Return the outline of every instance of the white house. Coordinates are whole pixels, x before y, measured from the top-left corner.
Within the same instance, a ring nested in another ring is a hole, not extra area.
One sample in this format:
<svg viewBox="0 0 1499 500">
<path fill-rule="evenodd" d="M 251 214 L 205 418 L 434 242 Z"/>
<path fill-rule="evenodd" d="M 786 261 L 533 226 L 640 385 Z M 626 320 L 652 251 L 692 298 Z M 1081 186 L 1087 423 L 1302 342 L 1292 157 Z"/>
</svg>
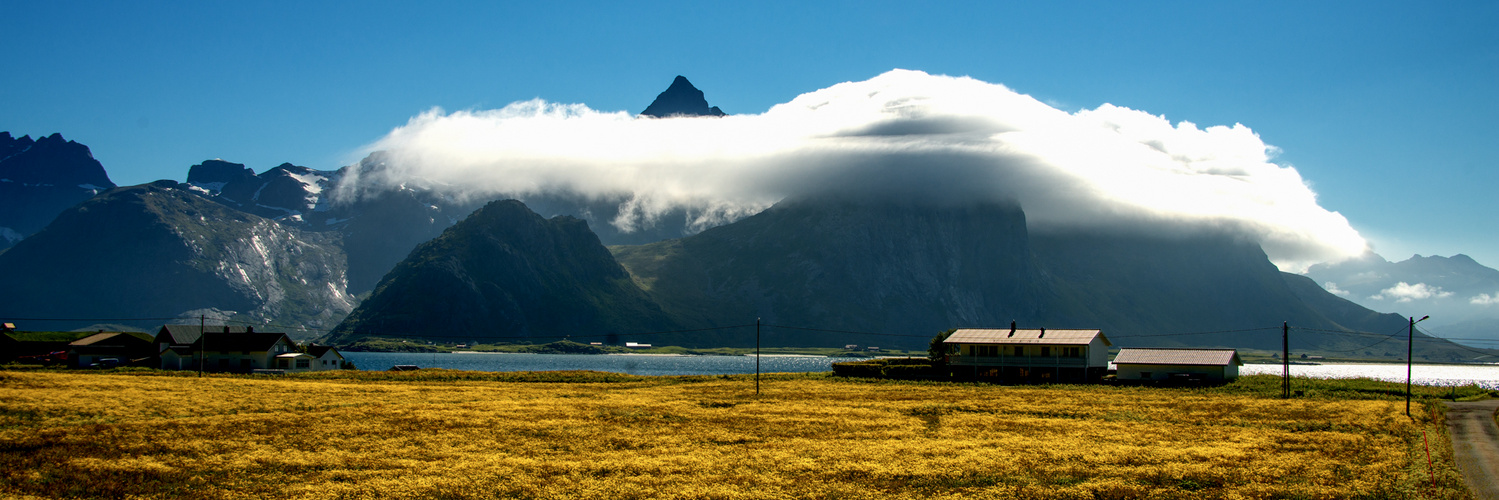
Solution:
<svg viewBox="0 0 1499 500">
<path fill-rule="evenodd" d="M 1044 382 L 1097 381 L 1107 372 L 1109 341 L 1099 329 L 1016 329 L 1013 323 L 1009 329 L 958 329 L 943 341 L 947 348 L 947 363 L 954 377 L 1013 381 Z"/>
<path fill-rule="evenodd" d="M 345 359 L 337 349 L 331 346 L 313 345 L 306 346 L 307 353 L 314 357 L 312 364 L 312 370 L 316 371 L 325 370 L 336 370 L 342 368 Z"/>
<path fill-rule="evenodd" d="M 1225 381 L 1235 379 L 1238 375 L 1238 367 L 1243 364 L 1235 349 L 1206 349 L 1124 348 L 1115 356 L 1116 378 L 1121 381 L 1186 382 Z"/>
</svg>

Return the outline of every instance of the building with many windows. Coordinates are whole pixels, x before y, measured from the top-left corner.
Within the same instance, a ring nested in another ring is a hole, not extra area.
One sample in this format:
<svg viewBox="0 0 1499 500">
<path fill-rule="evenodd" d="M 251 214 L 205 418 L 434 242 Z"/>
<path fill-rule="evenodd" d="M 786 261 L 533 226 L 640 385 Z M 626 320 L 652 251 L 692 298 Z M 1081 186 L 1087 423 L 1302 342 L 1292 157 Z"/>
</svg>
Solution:
<svg viewBox="0 0 1499 500">
<path fill-rule="evenodd" d="M 1112 345 L 1100 329 L 1017 329 L 1013 323 L 1009 329 L 958 329 L 945 339 L 948 366 L 953 377 L 1010 382 L 1089 382 L 1101 380 L 1108 370 L 1108 347 Z"/>
</svg>

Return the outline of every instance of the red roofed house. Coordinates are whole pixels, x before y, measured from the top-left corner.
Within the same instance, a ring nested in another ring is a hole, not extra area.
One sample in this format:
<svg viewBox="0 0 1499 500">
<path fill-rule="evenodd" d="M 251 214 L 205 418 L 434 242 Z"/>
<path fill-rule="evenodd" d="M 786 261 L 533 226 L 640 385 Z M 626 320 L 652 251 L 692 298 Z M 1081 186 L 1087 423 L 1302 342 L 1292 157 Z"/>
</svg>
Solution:
<svg viewBox="0 0 1499 500">
<path fill-rule="evenodd" d="M 1243 366 L 1242 362 L 1234 349 L 1204 349 L 1126 348 L 1120 350 L 1113 362 L 1117 366 L 1116 378 L 1121 381 L 1188 382 L 1219 381 L 1232 380 L 1238 376 L 1238 366 Z"/>
<path fill-rule="evenodd" d="M 1013 323 L 1009 329 L 957 329 L 944 342 L 948 350 L 947 361 L 953 375 L 960 378 L 989 379 L 1004 382 L 1090 382 L 1099 380 L 1107 373 L 1109 340 L 1098 329 L 1016 329 Z"/>
</svg>

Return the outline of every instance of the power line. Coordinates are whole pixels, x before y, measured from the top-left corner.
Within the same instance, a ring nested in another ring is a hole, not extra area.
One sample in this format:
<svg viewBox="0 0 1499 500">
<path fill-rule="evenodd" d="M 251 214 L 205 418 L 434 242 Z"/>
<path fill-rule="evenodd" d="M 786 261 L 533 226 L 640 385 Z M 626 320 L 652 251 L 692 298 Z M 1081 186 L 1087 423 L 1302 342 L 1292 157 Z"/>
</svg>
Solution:
<svg viewBox="0 0 1499 500">
<path fill-rule="evenodd" d="M 932 338 L 934 335 L 921 335 L 897 334 L 870 332 L 843 330 L 825 329 L 766 324 L 767 327 L 794 330 L 836 333 L 891 337 L 924 338 Z"/>
<path fill-rule="evenodd" d="M 190 318 L 175 317 L 157 318 L 151 318 L 146 318 L 3 318 L 12 321 L 34 321 L 55 322 L 78 321 L 102 322 L 115 321 L 158 321 L 185 320 Z"/>
<path fill-rule="evenodd" d="M 1275 330 L 1280 330 L 1282 327 L 1276 326 L 1274 327 L 1268 327 L 1244 329 L 1191 332 L 1170 333 L 1160 334 L 1130 334 L 1118 333 L 1112 334 L 1117 338 L 1133 338 L 1156 337 L 1181 336 L 1203 335 L 1210 334 L 1234 333 Z"/>
</svg>

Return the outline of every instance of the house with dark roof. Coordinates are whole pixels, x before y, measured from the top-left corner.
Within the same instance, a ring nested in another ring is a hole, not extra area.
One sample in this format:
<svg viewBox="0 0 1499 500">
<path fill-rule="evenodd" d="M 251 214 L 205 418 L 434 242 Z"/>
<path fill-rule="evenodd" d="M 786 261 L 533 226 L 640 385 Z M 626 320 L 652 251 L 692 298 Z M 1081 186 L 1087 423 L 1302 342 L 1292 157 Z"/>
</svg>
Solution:
<svg viewBox="0 0 1499 500">
<path fill-rule="evenodd" d="M 1235 379 L 1238 375 L 1238 367 L 1243 364 L 1235 349 L 1180 349 L 1158 348 L 1123 348 L 1115 357 L 1113 362 L 1116 367 L 1116 379 L 1120 381 L 1145 382 L 1217 382 Z"/>
<path fill-rule="evenodd" d="M 159 349 L 163 350 L 175 346 L 189 346 L 195 343 L 202 334 L 238 334 L 253 331 L 253 327 L 239 326 L 209 325 L 163 325 L 155 337 Z"/>
<path fill-rule="evenodd" d="M 156 337 L 158 346 L 165 346 L 160 352 L 161 368 L 171 370 L 198 370 L 200 360 L 205 371 L 235 372 L 249 373 L 255 370 L 277 369 L 279 356 L 292 353 L 301 354 L 296 345 L 285 333 L 273 332 L 257 332 L 251 327 L 226 327 L 204 328 L 200 332 L 199 327 L 193 325 L 168 325 L 163 327 Z M 188 344 L 177 343 L 191 338 Z M 295 366 L 295 362 L 288 362 L 289 366 Z M 177 326 L 184 326 L 187 328 L 171 328 Z"/>
<path fill-rule="evenodd" d="M 146 333 L 118 332 L 101 332 L 97 333 L 69 343 L 67 349 L 69 366 L 76 368 L 85 368 L 112 359 L 111 364 L 120 365 L 154 364 L 154 357 L 159 353 L 154 348 L 152 337 Z"/>
<path fill-rule="evenodd" d="M 953 377 L 992 380 L 1002 382 L 1082 382 L 1099 380 L 1106 374 L 1108 365 L 1108 347 L 1112 345 L 1100 329 L 1017 329 L 1013 323 L 1009 329 L 958 329 L 944 340 L 947 351 L 947 363 Z"/>
</svg>

